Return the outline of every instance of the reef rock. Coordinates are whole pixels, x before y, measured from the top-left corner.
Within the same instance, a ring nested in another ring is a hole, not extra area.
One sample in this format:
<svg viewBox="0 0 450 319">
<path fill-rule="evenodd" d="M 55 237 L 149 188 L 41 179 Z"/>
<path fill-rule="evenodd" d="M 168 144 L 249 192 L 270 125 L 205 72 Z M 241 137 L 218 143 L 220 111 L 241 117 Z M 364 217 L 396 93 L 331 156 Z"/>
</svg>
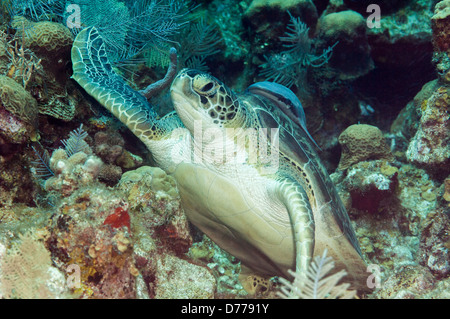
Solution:
<svg viewBox="0 0 450 319">
<path fill-rule="evenodd" d="M 160 299 L 206 299 L 213 298 L 215 290 L 215 280 L 213 276 L 208 270 L 207 268 L 195 265 L 174 256 L 167 255 L 157 261 L 157 271 L 155 275 L 155 279 L 157 283 L 155 293 L 155 298 Z"/>
<path fill-rule="evenodd" d="M 402 6 L 391 6 L 392 10 L 386 10 L 389 6 L 380 5 L 381 13 L 381 22 L 379 28 L 372 28 L 368 30 L 369 42 L 372 48 L 372 56 L 376 63 L 393 67 L 398 67 L 400 66 L 409 67 L 411 61 L 421 62 L 424 58 L 423 52 L 430 52 L 431 46 L 431 33 L 430 20 L 433 14 L 433 1 L 403 1 Z"/>
<path fill-rule="evenodd" d="M 433 33 L 433 44 L 436 50 L 439 51 L 446 52 L 450 55 L 450 0 L 445 0 L 436 4 L 434 14 L 431 19 L 431 25 Z"/>
<path fill-rule="evenodd" d="M 432 272 L 439 279 L 447 277 L 450 273 L 450 254 L 449 250 L 450 246 L 450 235 L 448 232 L 450 228 L 450 218 L 444 213 L 437 211 L 428 215 L 424 223 L 424 227 L 422 231 L 419 253 L 419 263 L 429 268 Z"/>
<path fill-rule="evenodd" d="M 383 299 L 410 299 L 423 298 L 425 294 L 431 292 L 435 286 L 435 280 L 432 274 L 426 267 L 420 266 L 409 265 L 407 266 L 400 267 L 383 282 L 380 291 L 377 291 L 376 298 Z"/>
<path fill-rule="evenodd" d="M 392 124 L 390 131 L 398 137 L 396 140 L 404 144 L 405 140 L 408 144 L 410 140 L 415 134 L 418 130 L 422 109 L 426 104 L 428 100 L 436 89 L 438 89 L 440 85 L 437 79 L 427 83 L 423 85 L 422 89 L 416 95 L 413 100 L 408 103 L 405 108 L 403 108 L 397 117 Z M 403 151 L 406 151 L 407 145 Z"/>
<path fill-rule="evenodd" d="M 274 41 L 278 41 L 278 37 L 284 33 L 286 25 L 289 21 L 289 16 L 285 13 L 289 11 L 293 17 L 299 17 L 301 21 L 310 26 L 314 26 L 317 22 L 318 14 L 315 6 L 311 0 L 253 0 L 245 12 L 243 18 L 245 23 L 251 26 L 253 30 L 267 41 L 271 39 Z"/>
<path fill-rule="evenodd" d="M 133 253 L 132 237 L 126 203 L 118 193 L 106 188 L 103 184 L 98 183 L 93 187 L 80 190 L 63 199 L 55 208 L 50 229 L 50 235 L 46 243 L 52 254 L 52 259 L 65 271 L 69 266 L 78 269 L 79 280 L 73 288 L 74 293 L 84 298 L 90 297 L 97 298 L 136 298 L 135 283 L 138 272 L 134 264 Z"/>
<path fill-rule="evenodd" d="M 411 162 L 430 169 L 436 172 L 448 173 L 450 170 L 450 119 L 449 115 L 450 109 L 450 88 L 442 86 L 433 93 L 428 100 L 424 101 L 421 106 L 421 116 L 418 130 L 412 139 L 408 147 L 406 154 L 407 159 Z"/>
<path fill-rule="evenodd" d="M 118 186 L 126 195 L 130 204 L 130 211 L 134 217 L 138 220 L 137 224 L 147 233 L 155 235 L 171 250 L 177 254 L 183 254 L 187 252 L 193 241 L 189 231 L 188 223 L 185 215 L 181 207 L 180 199 L 174 178 L 168 175 L 160 168 L 144 166 L 133 171 L 129 171 L 123 174 Z"/>
<path fill-rule="evenodd" d="M 346 205 L 349 209 L 351 207 L 361 211 L 366 211 L 372 214 L 376 214 L 395 200 L 395 193 L 399 184 L 398 177 L 398 168 L 390 165 L 385 160 L 376 160 L 378 161 L 360 162 L 351 166 L 347 171 L 339 187 L 345 189 L 346 193 L 342 196 L 345 203 L 348 200 L 352 201 Z M 347 194 L 349 194 L 349 199 Z"/>
<path fill-rule="evenodd" d="M 318 49 L 324 49 L 337 43 L 333 50 L 333 54 L 329 62 L 329 66 L 335 68 L 340 80 L 352 79 L 366 74 L 374 67 L 370 54 L 370 47 L 368 43 L 366 21 L 362 15 L 352 10 L 338 12 L 327 14 L 319 19 L 317 31 Z"/>
<path fill-rule="evenodd" d="M 450 83 L 450 43 L 449 45 L 450 37 L 450 1 L 445 0 L 438 3 L 435 8 L 435 13 L 431 21 L 433 33 L 433 43 L 435 51 L 433 61 L 435 63 L 436 69 L 441 80 L 446 83 Z"/>
</svg>

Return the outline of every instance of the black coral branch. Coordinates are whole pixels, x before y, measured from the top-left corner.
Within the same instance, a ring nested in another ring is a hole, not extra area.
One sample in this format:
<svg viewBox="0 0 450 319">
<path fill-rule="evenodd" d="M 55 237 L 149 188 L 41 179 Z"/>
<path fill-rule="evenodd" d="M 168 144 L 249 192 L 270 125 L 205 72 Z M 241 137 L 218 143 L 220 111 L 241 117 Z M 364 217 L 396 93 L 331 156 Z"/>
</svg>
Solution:
<svg viewBox="0 0 450 319">
<path fill-rule="evenodd" d="M 84 131 L 82 127 L 83 125 L 82 123 L 79 128 L 74 130 L 69 133 L 69 138 L 61 141 L 65 147 L 65 151 L 66 151 L 68 157 L 69 157 L 78 152 L 87 151 L 89 148 L 89 146 L 84 139 L 88 136 L 88 133 Z"/>
<path fill-rule="evenodd" d="M 326 256 L 327 251 L 325 250 L 322 256 L 317 256 L 311 264 L 306 274 L 301 274 L 297 272 L 289 271 L 294 277 L 294 281 L 292 283 L 283 278 L 279 278 L 282 284 L 281 291 L 277 293 L 283 298 L 290 299 L 353 299 L 356 295 L 356 291 L 347 289 L 351 286 L 346 283 L 338 285 L 340 280 L 347 275 L 346 271 L 342 270 L 329 276 L 328 274 L 334 267 L 334 263 L 331 257 Z"/>
<path fill-rule="evenodd" d="M 34 152 L 37 159 L 31 162 L 33 165 L 33 172 L 36 177 L 44 179 L 54 176 L 54 173 L 50 167 L 50 156 L 47 150 L 44 149 L 42 152 L 38 151 L 33 145 L 32 148 Z"/>
</svg>

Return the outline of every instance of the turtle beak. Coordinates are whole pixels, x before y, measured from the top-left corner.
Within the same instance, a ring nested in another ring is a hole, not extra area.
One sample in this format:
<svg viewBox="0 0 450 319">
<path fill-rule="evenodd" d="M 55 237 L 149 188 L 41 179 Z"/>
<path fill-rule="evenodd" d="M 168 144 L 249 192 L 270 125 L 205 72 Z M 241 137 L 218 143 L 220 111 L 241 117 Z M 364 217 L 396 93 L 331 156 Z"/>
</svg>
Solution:
<svg viewBox="0 0 450 319">
<path fill-rule="evenodd" d="M 193 121 L 201 119 L 201 115 L 198 111 L 198 103 L 195 103 L 192 87 L 192 78 L 189 73 L 189 72 L 193 70 L 186 69 L 182 69 L 178 74 L 173 81 L 170 90 L 171 98 L 173 102 L 175 110 L 185 125 L 185 126 L 189 127 L 189 123 L 193 123 Z"/>
<path fill-rule="evenodd" d="M 191 82 L 192 82 L 190 78 L 186 73 L 187 69 L 182 69 L 178 74 L 173 81 L 170 90 L 171 97 L 174 103 L 177 102 L 183 101 L 183 105 L 186 102 L 187 98 L 190 94 L 191 91 L 192 93 L 191 86 Z"/>
<path fill-rule="evenodd" d="M 182 69 L 177 75 L 173 81 L 170 88 L 170 93 L 173 94 L 173 92 L 177 92 L 180 94 L 184 91 L 183 88 L 186 84 L 187 81 L 186 80 L 182 80 L 186 78 L 185 74 L 185 70 L 187 69 Z"/>
</svg>

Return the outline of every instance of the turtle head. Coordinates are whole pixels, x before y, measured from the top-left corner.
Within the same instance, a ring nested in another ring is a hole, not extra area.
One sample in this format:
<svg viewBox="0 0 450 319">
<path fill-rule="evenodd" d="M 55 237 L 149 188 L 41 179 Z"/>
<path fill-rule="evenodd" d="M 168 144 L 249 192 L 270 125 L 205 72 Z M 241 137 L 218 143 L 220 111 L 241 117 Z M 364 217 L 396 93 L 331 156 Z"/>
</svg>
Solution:
<svg viewBox="0 0 450 319">
<path fill-rule="evenodd" d="M 203 128 L 214 127 L 233 127 L 238 125 L 239 120 L 243 115 L 242 108 L 235 94 L 219 80 L 209 74 L 190 69 L 182 69 L 173 82 L 171 88 L 171 95 L 175 109 L 186 127 L 192 131 L 194 125 L 194 121 L 201 121 Z"/>
</svg>

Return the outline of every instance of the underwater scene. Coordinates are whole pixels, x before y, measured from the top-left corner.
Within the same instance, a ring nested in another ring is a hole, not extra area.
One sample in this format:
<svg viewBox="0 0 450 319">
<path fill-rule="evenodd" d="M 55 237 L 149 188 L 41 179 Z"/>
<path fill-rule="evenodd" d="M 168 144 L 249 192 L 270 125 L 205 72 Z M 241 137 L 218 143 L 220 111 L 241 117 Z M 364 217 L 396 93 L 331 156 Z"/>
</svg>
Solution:
<svg viewBox="0 0 450 319">
<path fill-rule="evenodd" d="M 0 299 L 338 299 L 450 299 L 450 0 L 0 0 Z M 265 303 L 245 309 L 266 314 Z M 207 309 L 181 308 L 182 313 L 198 313 Z"/>
</svg>

